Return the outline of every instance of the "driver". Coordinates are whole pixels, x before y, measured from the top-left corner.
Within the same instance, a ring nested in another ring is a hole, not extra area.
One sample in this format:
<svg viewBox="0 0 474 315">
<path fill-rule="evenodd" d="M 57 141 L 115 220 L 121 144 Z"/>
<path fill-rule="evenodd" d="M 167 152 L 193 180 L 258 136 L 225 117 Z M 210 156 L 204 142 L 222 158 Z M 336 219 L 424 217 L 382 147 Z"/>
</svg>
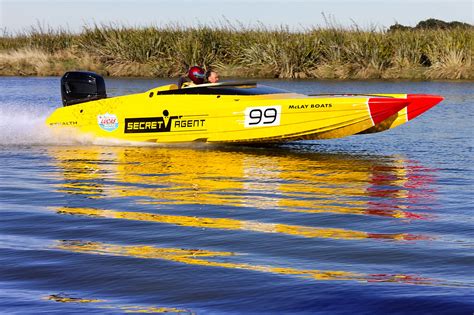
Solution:
<svg viewBox="0 0 474 315">
<path fill-rule="evenodd" d="M 187 75 L 179 78 L 178 83 L 178 88 L 202 84 L 205 82 L 205 73 L 204 69 L 198 66 L 192 66 L 188 71 Z"/>
</svg>

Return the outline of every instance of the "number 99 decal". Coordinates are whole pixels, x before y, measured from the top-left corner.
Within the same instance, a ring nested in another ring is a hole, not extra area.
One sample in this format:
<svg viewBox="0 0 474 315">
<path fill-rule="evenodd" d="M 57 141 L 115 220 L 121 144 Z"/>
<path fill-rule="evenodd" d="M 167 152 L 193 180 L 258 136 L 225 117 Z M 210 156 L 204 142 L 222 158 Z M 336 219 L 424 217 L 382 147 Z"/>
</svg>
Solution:
<svg viewBox="0 0 474 315">
<path fill-rule="evenodd" d="M 272 126 L 276 126 L 280 125 L 281 110 L 281 106 L 264 106 L 260 107 L 250 107 L 246 108 L 244 112 L 245 118 L 245 128 L 256 127 Z"/>
</svg>

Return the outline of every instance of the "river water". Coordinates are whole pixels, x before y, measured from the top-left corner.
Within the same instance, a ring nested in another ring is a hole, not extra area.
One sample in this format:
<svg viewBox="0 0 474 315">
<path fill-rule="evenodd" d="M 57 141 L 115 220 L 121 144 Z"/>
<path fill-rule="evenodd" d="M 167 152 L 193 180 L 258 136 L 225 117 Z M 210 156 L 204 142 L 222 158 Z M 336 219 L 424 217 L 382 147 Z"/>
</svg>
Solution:
<svg viewBox="0 0 474 315">
<path fill-rule="evenodd" d="M 45 117 L 60 103 L 59 78 L 30 78 L 2 77 L 0 83 L 0 312 L 28 314 L 158 312 L 201 314 L 240 313 L 382 313 L 387 314 L 404 313 L 470 314 L 474 311 L 473 132 L 474 86 L 467 82 L 364 82 L 264 81 L 268 85 L 305 93 L 348 92 L 365 93 L 388 92 L 440 94 L 446 98 L 442 103 L 411 122 L 388 132 L 333 140 L 298 142 L 279 146 L 253 147 L 207 145 L 143 146 L 98 142 L 91 139 L 52 136 L 43 125 Z M 141 92 L 170 80 L 106 79 L 108 95 L 117 95 Z"/>
</svg>

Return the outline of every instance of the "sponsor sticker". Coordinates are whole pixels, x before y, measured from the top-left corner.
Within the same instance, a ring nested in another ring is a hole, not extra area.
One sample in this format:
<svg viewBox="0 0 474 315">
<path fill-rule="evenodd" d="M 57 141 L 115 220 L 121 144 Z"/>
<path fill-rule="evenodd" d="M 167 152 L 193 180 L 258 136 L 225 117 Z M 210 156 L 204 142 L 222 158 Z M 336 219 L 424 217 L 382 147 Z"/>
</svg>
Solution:
<svg viewBox="0 0 474 315">
<path fill-rule="evenodd" d="M 118 127 L 118 119 L 116 115 L 107 113 L 106 114 L 100 115 L 97 116 L 98 122 L 100 128 L 106 131 L 111 132 L 117 129 Z"/>
<path fill-rule="evenodd" d="M 171 116 L 168 110 L 163 110 L 163 116 L 159 117 L 149 117 L 129 118 L 125 118 L 124 133 L 152 133 L 156 132 L 189 131 L 205 131 L 206 123 L 205 115 L 191 115 L 185 116 L 181 115 Z"/>
</svg>

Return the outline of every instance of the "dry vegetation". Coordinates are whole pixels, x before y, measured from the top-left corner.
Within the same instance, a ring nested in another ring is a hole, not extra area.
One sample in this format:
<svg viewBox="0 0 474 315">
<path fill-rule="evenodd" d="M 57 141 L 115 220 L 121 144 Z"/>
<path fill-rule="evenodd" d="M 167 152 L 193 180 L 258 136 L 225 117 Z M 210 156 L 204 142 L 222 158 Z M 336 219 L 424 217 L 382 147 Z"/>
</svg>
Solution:
<svg viewBox="0 0 474 315">
<path fill-rule="evenodd" d="M 332 79 L 473 79 L 472 53 L 473 49 L 472 43 L 473 29 L 464 27 L 431 30 L 425 29 L 396 29 L 388 31 L 349 29 L 331 26 L 326 28 L 316 28 L 294 33 L 287 28 L 269 29 L 263 26 L 252 29 L 236 27 L 229 24 L 217 27 L 203 26 L 196 28 L 173 26 L 158 28 L 130 28 L 112 25 L 87 27 L 79 34 L 58 30 L 34 28 L 25 33 L 12 35 L 4 33 L 0 38 L 0 75 L 60 75 L 68 70 L 89 70 L 112 76 L 175 77 L 183 73 L 188 65 L 199 64 L 219 70 L 223 76 L 236 77 L 311 78 Z"/>
</svg>

